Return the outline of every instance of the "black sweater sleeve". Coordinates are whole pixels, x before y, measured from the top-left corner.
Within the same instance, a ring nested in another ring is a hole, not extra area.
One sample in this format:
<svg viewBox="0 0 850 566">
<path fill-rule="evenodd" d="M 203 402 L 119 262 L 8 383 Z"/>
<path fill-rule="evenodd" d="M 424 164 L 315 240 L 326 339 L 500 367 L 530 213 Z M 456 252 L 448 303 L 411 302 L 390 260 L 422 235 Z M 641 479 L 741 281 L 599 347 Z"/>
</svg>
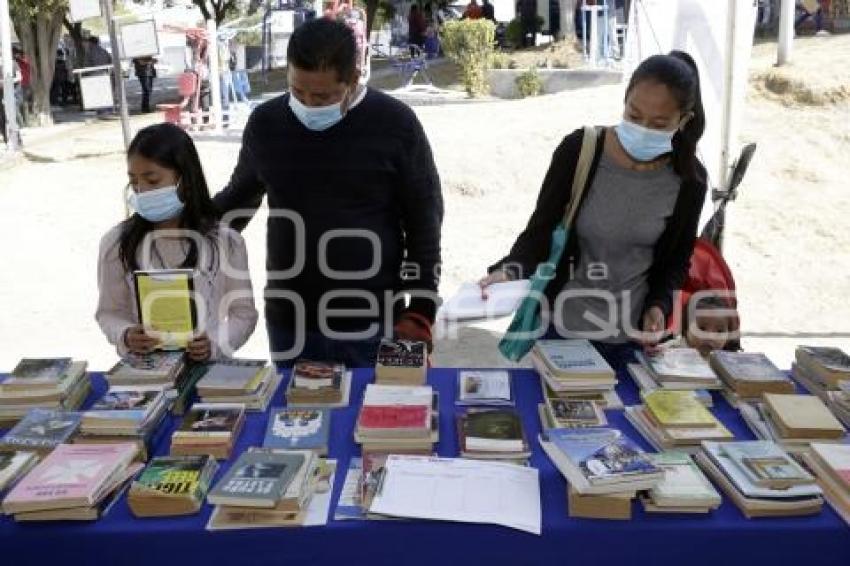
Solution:
<svg viewBox="0 0 850 566">
<path fill-rule="evenodd" d="M 579 129 L 564 138 L 555 151 L 545 177 L 533 212 L 526 227 L 516 240 L 507 256 L 503 258 L 488 268 L 488 272 L 504 270 L 514 279 L 528 278 L 533 274 L 538 264 L 546 260 L 549 252 L 552 231 L 562 219 L 571 196 L 573 178 L 582 144 L 583 130 Z"/>
<path fill-rule="evenodd" d="M 409 310 L 425 316 L 430 321 L 434 320 L 438 303 L 437 294 L 441 256 L 441 228 L 444 210 L 440 179 L 427 137 L 418 119 L 412 115 L 411 131 L 406 154 L 401 171 L 402 176 L 400 190 L 401 220 L 405 241 L 405 262 L 412 268 L 403 270 L 402 290 L 411 294 Z"/>
<path fill-rule="evenodd" d="M 253 217 L 261 204 L 266 191 L 265 186 L 258 174 L 256 160 L 252 152 L 252 143 L 256 121 L 253 114 L 245 129 L 237 163 L 227 186 L 213 197 L 213 201 L 222 216 L 227 220 L 227 216 L 230 212 L 234 217 L 228 222 L 229 226 L 241 232 Z"/>
<path fill-rule="evenodd" d="M 675 207 L 673 216 L 668 223 L 656 247 L 655 260 L 649 274 L 649 291 L 645 304 L 645 309 L 655 306 L 660 307 L 665 317 L 669 317 L 673 309 L 673 295 L 682 288 L 688 273 L 698 229 L 699 221 L 707 190 L 704 169 L 700 168 L 698 180 L 683 182 L 680 194 Z"/>
</svg>

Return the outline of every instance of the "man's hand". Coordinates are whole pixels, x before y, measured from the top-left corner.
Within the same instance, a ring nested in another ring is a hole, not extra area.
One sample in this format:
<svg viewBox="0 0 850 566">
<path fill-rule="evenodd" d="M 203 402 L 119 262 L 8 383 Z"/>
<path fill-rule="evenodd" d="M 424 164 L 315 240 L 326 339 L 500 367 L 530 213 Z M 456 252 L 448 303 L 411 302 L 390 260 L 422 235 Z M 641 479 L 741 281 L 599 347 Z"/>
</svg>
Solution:
<svg viewBox="0 0 850 566">
<path fill-rule="evenodd" d="M 202 334 L 193 338 L 187 345 L 187 353 L 192 361 L 207 361 L 211 355 L 211 342 L 206 333 L 202 333 Z"/>
<path fill-rule="evenodd" d="M 152 352 L 158 342 L 154 337 L 149 336 L 141 325 L 136 325 L 128 328 L 124 334 L 124 342 L 130 352 L 137 354 L 146 354 Z"/>
</svg>

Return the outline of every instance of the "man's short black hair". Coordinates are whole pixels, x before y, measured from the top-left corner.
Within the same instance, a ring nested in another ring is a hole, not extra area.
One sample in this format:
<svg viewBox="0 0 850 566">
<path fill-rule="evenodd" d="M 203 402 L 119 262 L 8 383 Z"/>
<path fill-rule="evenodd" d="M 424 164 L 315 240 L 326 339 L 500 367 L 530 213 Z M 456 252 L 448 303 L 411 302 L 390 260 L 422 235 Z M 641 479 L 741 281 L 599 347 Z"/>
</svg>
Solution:
<svg viewBox="0 0 850 566">
<path fill-rule="evenodd" d="M 100 42 L 99 37 L 95 36 L 89 36 L 87 39 L 89 42 L 95 45 L 99 45 Z"/>
<path fill-rule="evenodd" d="M 348 83 L 355 74 L 356 46 L 356 41 L 352 30 L 342 23 L 324 18 L 319 18 L 307 22 L 298 27 L 292 35 L 289 42 L 287 52 L 287 59 L 288 63 L 304 71 L 320 71 L 335 70 L 340 81 Z"/>
</svg>

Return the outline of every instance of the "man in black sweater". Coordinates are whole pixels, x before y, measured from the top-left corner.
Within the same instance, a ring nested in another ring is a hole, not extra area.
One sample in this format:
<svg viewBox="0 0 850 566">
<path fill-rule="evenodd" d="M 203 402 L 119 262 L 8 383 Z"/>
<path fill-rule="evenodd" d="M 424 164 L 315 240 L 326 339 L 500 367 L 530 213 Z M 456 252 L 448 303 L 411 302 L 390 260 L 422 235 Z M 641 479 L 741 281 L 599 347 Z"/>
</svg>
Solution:
<svg viewBox="0 0 850 566">
<path fill-rule="evenodd" d="M 281 366 L 290 366 L 296 357 L 341 361 L 354 368 L 373 365 L 378 341 L 392 330 L 396 337 L 429 341 L 436 309 L 443 204 L 439 178 L 426 135 L 412 110 L 393 98 L 359 85 L 355 62 L 356 44 L 352 32 L 343 24 L 321 18 L 301 25 L 290 39 L 287 56 L 290 92 L 258 106 L 247 123 L 238 162 L 228 186 L 213 198 L 227 222 L 241 230 L 260 206 L 264 195 L 268 195 L 266 318 L 273 359 Z"/>
</svg>

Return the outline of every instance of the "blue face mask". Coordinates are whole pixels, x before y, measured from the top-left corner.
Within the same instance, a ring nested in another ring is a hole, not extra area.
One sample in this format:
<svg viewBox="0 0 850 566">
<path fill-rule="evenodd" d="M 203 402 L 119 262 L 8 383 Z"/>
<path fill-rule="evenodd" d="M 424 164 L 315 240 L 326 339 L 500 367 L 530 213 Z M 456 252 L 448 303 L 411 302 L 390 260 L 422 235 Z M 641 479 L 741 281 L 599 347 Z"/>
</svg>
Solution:
<svg viewBox="0 0 850 566">
<path fill-rule="evenodd" d="M 165 221 L 175 217 L 181 213 L 184 207 L 184 203 L 180 201 L 177 192 L 177 184 L 139 193 L 134 191 L 130 193 L 127 204 L 143 218 L 154 223 Z"/>
<path fill-rule="evenodd" d="M 320 107 L 309 107 L 305 105 L 290 92 L 289 101 L 289 105 L 293 112 L 302 124 L 309 129 L 315 131 L 324 131 L 337 124 L 343 119 L 344 115 L 342 111 L 342 101 L 331 105 Z"/>
<path fill-rule="evenodd" d="M 672 143 L 676 130 L 670 131 L 649 129 L 623 119 L 615 128 L 616 133 L 622 147 L 633 159 L 644 162 L 653 160 L 673 150 Z"/>
</svg>

